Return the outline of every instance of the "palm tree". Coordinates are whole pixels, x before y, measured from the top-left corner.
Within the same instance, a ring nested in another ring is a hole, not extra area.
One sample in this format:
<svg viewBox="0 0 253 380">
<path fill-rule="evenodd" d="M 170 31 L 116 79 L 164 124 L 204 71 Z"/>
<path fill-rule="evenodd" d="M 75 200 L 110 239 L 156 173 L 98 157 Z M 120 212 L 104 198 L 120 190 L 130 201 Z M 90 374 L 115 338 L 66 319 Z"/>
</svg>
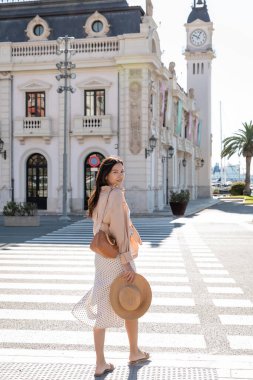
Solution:
<svg viewBox="0 0 253 380">
<path fill-rule="evenodd" d="M 237 152 L 239 156 L 242 155 L 246 158 L 246 166 L 245 185 L 244 194 L 249 196 L 251 192 L 250 187 L 250 172 L 251 160 L 253 156 L 253 125 L 251 120 L 250 123 L 243 123 L 244 129 L 239 129 L 239 131 L 233 135 L 224 139 L 223 141 L 224 145 L 221 153 L 221 157 L 227 157 L 229 158 Z"/>
</svg>

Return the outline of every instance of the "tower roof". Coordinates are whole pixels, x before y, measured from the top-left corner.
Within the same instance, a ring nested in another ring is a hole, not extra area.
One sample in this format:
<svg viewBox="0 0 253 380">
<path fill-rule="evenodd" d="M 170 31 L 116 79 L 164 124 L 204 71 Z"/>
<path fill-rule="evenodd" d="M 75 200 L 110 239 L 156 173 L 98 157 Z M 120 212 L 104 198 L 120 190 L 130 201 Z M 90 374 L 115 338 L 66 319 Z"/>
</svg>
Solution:
<svg viewBox="0 0 253 380">
<path fill-rule="evenodd" d="M 210 22 L 210 19 L 206 3 L 206 0 L 204 0 L 204 4 L 202 0 L 198 0 L 197 4 L 196 5 L 196 0 L 194 0 L 194 5 L 192 6 L 192 10 L 188 18 L 187 23 L 191 23 L 196 20 L 199 19 L 205 22 Z"/>
</svg>

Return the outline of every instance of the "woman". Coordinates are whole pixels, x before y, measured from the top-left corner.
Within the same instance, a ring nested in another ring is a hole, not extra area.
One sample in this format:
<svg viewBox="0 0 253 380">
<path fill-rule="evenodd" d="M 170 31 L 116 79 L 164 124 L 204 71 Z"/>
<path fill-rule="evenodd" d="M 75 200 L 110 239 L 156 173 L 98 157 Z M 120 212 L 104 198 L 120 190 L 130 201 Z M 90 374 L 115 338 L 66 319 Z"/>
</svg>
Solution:
<svg viewBox="0 0 253 380">
<path fill-rule="evenodd" d="M 138 245 L 142 243 L 138 233 L 132 224 L 129 216 L 130 212 L 125 199 L 122 188 L 122 183 L 124 179 L 124 170 L 123 161 L 117 157 L 110 156 L 103 161 L 97 174 L 95 188 L 88 202 L 88 211 L 89 215 L 93 220 L 93 230 L 94 236 L 101 229 L 113 236 L 116 240 L 120 253 L 116 259 L 107 259 L 98 254 L 95 254 L 95 278 L 93 287 L 81 300 L 73 309 L 74 316 L 87 325 L 93 327 L 94 343 L 96 354 L 96 364 L 95 377 L 114 371 L 114 366 L 105 360 L 104 351 L 105 329 L 110 328 L 121 327 L 125 324 L 130 346 L 129 363 L 133 364 L 148 360 L 150 355 L 142 351 L 138 348 L 138 320 L 123 320 L 112 309 L 109 298 L 110 285 L 116 277 L 122 274 L 128 282 L 133 282 L 135 277 L 135 266 L 133 260 L 138 255 Z"/>
</svg>

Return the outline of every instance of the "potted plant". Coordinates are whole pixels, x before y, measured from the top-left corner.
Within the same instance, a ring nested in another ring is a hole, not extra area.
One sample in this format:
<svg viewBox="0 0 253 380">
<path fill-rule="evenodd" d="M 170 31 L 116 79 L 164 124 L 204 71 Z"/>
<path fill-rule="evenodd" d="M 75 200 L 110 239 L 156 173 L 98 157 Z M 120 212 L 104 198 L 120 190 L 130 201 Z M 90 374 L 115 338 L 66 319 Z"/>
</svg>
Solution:
<svg viewBox="0 0 253 380">
<path fill-rule="evenodd" d="M 40 224 L 40 218 L 38 214 L 37 213 L 37 205 L 34 203 L 19 203 L 12 201 L 10 201 L 5 205 L 3 209 L 4 221 L 4 225 L 7 226 L 26 226 L 24 227 L 31 226 L 39 226 Z"/>
<path fill-rule="evenodd" d="M 187 205 L 190 199 L 190 193 L 188 189 L 184 190 L 176 191 L 170 191 L 170 205 L 173 215 L 177 216 L 181 216 L 184 215 Z"/>
</svg>

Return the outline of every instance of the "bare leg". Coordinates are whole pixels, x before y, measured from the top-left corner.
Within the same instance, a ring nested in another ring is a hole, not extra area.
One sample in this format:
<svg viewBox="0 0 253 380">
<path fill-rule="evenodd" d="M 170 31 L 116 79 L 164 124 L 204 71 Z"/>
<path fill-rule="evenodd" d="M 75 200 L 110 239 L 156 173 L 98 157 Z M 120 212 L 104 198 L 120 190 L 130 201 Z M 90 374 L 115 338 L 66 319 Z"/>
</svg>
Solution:
<svg viewBox="0 0 253 380">
<path fill-rule="evenodd" d="M 106 363 L 104 355 L 104 349 L 105 333 L 105 329 L 94 328 L 93 331 L 94 339 L 94 343 L 96 354 L 96 368 L 95 372 L 97 373 L 101 373 L 106 369 L 110 368 L 110 365 Z"/>
<path fill-rule="evenodd" d="M 145 353 L 141 351 L 138 347 L 138 319 L 134 320 L 125 320 L 125 325 L 128 336 L 130 349 L 129 360 L 130 361 L 132 361 L 140 359 L 145 357 Z"/>
</svg>

